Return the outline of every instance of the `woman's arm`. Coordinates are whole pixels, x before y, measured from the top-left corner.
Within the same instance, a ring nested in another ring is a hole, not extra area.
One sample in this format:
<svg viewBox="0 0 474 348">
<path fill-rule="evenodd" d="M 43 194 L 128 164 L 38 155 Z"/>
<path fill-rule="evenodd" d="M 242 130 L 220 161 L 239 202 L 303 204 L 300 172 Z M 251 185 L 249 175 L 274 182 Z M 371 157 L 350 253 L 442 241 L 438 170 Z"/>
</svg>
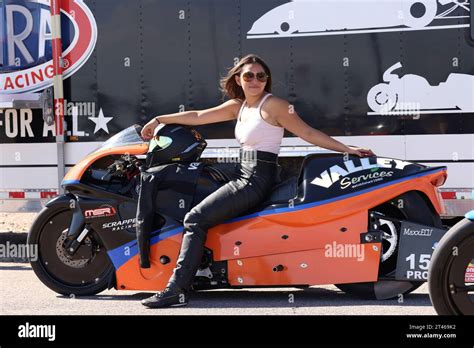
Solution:
<svg viewBox="0 0 474 348">
<path fill-rule="evenodd" d="M 143 128 L 141 134 L 144 139 L 150 139 L 153 135 L 154 130 L 160 123 L 167 124 L 174 124 L 191 125 L 191 126 L 222 122 L 235 119 L 241 104 L 236 100 L 230 100 L 220 105 L 209 109 L 194 111 L 189 111 L 178 113 L 157 116 L 148 122 Z"/>
<path fill-rule="evenodd" d="M 241 104 L 235 100 L 230 100 L 220 105 L 209 109 L 194 111 L 190 111 L 159 116 L 156 117 L 160 123 L 169 124 L 196 125 L 199 125 L 222 122 L 235 119 L 236 112 Z"/>
<path fill-rule="evenodd" d="M 318 130 L 313 128 L 303 121 L 290 105 L 287 101 L 277 98 L 272 98 L 271 102 L 268 103 L 268 112 L 271 114 L 276 115 L 277 122 L 283 127 L 295 135 L 312 144 L 330 150 L 362 156 L 375 154 L 370 150 L 357 147 L 351 147 L 344 144 Z"/>
</svg>

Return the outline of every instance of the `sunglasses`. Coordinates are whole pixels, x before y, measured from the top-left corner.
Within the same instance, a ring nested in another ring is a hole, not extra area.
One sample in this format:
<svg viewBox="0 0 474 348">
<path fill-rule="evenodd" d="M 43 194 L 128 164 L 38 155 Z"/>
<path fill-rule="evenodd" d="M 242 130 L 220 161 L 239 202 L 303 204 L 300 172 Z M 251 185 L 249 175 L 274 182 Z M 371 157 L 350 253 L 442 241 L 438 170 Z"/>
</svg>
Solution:
<svg viewBox="0 0 474 348">
<path fill-rule="evenodd" d="M 244 73 L 243 72 L 242 77 L 245 82 L 249 82 L 253 81 L 255 77 L 256 77 L 259 82 L 266 82 L 268 78 L 268 75 L 264 72 L 260 72 L 256 74 L 250 71 L 248 71 Z"/>
</svg>

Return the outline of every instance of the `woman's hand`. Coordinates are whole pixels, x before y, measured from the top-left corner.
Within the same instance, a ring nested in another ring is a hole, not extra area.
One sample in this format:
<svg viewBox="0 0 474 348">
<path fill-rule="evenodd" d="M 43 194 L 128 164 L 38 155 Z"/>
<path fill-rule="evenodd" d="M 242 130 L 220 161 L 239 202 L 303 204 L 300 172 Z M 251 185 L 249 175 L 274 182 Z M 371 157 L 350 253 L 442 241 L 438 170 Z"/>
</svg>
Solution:
<svg viewBox="0 0 474 348">
<path fill-rule="evenodd" d="M 151 120 L 142 128 L 141 135 L 144 140 L 150 140 L 153 136 L 156 127 L 160 124 L 156 117 Z"/>
<path fill-rule="evenodd" d="M 362 148 L 355 146 L 348 146 L 349 150 L 348 149 L 347 153 L 361 157 L 371 156 L 375 156 L 375 154 L 370 149 Z"/>
</svg>

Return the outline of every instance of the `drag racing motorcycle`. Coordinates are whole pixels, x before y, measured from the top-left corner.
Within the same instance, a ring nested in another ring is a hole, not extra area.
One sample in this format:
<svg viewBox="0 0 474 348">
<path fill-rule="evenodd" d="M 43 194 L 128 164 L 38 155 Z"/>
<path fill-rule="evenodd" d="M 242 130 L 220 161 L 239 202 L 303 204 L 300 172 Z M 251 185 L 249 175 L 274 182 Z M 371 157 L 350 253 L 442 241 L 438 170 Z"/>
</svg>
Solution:
<svg viewBox="0 0 474 348">
<path fill-rule="evenodd" d="M 335 284 L 343 291 L 370 299 L 388 299 L 412 292 L 427 279 L 429 261 L 434 246 L 445 233 L 440 217 L 442 206 L 438 189 L 447 179 L 447 167 L 430 167 L 401 160 L 374 156 L 363 158 L 336 153 L 307 155 L 302 162 L 298 175 L 278 183 L 265 201 L 242 214 L 209 229 L 203 258 L 193 284 L 193 290 L 274 286 L 303 288 L 314 285 Z M 115 135 L 69 170 L 62 183 L 65 193 L 49 201 L 34 222 L 28 236 L 28 244 L 38 244 L 39 257 L 30 263 L 38 278 L 53 291 L 66 295 L 92 295 L 109 288 L 140 291 L 158 291 L 165 287 L 175 265 L 180 248 L 183 229 L 176 197 L 192 197 L 191 203 L 180 204 L 188 210 L 230 180 L 238 163 L 207 163 L 200 158 L 207 143 L 195 129 L 179 125 L 161 125 L 157 127 L 153 150 L 169 151 L 160 166 L 149 170 L 172 168 L 164 186 L 156 195 L 155 229 L 150 237 L 149 250 L 150 268 L 140 268 L 136 231 L 137 202 L 141 176 L 152 147 L 140 137 L 141 127 L 134 125 Z M 179 175 L 199 171 L 195 187 L 179 181 Z M 179 144 L 178 133 L 191 135 L 187 143 Z M 173 143 L 179 145 L 178 150 L 171 151 Z"/>
<path fill-rule="evenodd" d="M 474 315 L 474 211 L 471 211 L 466 214 L 464 219 L 459 222 L 450 229 L 441 240 L 434 251 L 429 271 L 429 291 L 431 300 L 438 314 L 443 315 Z"/>
</svg>

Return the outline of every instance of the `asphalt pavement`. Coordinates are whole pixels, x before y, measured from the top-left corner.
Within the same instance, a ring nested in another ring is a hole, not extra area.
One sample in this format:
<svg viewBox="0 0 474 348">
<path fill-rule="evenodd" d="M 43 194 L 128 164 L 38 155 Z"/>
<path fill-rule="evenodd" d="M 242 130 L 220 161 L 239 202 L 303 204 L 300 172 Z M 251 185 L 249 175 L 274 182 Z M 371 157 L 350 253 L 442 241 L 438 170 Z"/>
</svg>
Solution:
<svg viewBox="0 0 474 348">
<path fill-rule="evenodd" d="M 71 298 L 60 295 L 47 288 L 35 275 L 28 263 L 0 263 L 0 315 L 7 315 L 172 315 L 365 315 L 436 315 L 431 305 L 426 284 L 405 298 L 381 301 L 367 301 L 344 293 L 333 286 L 321 286 L 304 289 L 288 288 L 240 289 L 200 291 L 192 294 L 188 306 L 168 309 L 148 309 L 140 304 L 140 300 L 152 295 L 152 293 L 127 291 L 108 290 L 94 296 Z"/>
</svg>

